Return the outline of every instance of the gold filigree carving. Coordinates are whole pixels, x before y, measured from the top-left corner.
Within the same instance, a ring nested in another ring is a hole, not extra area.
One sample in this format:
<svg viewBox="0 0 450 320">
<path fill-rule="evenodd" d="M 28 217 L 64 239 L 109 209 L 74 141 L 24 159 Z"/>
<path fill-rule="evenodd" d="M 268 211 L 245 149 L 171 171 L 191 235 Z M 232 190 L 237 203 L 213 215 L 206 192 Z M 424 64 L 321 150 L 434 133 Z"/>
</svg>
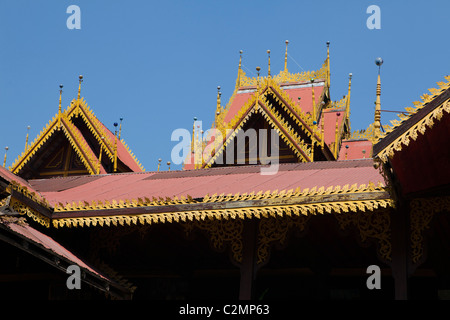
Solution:
<svg viewBox="0 0 450 320">
<path fill-rule="evenodd" d="M 268 261 L 270 253 L 270 247 L 275 241 L 282 245 L 286 244 L 289 231 L 295 228 L 300 231 L 304 230 L 311 216 L 312 215 L 306 215 L 301 214 L 297 215 L 285 216 L 281 218 L 265 218 L 260 220 L 258 236 L 257 259 L 257 264 L 262 264 Z"/>
<path fill-rule="evenodd" d="M 50 225 L 50 219 L 31 208 L 27 206 L 21 202 L 13 198 L 11 198 L 9 204 L 10 207 L 15 211 L 22 215 L 25 215 L 31 218 L 38 223 L 47 227 L 51 226 Z"/>
<path fill-rule="evenodd" d="M 391 227 L 390 210 L 384 210 L 382 209 L 370 212 L 363 212 L 339 214 L 333 215 L 337 220 L 340 227 L 343 230 L 352 225 L 358 230 L 362 242 L 365 242 L 369 239 L 377 240 L 379 257 L 386 261 L 391 261 L 392 246 L 391 241 Z"/>
<path fill-rule="evenodd" d="M 243 233 L 244 223 L 242 219 L 223 219 L 221 220 L 208 218 L 203 220 L 197 220 L 184 225 L 186 234 L 188 235 L 196 228 L 207 232 L 210 238 L 212 247 L 219 251 L 225 250 L 225 246 L 228 242 L 230 248 L 232 259 L 238 263 L 242 262 L 243 249 L 242 234 Z"/>
<path fill-rule="evenodd" d="M 410 235 L 411 247 L 411 256 L 413 263 L 418 263 L 423 258 L 424 250 L 424 231 L 429 228 L 430 223 L 437 212 L 450 211 L 450 197 L 436 197 L 434 198 L 420 198 L 412 200 L 410 204 L 411 208 L 410 213 L 410 221 L 411 231 Z"/>
</svg>

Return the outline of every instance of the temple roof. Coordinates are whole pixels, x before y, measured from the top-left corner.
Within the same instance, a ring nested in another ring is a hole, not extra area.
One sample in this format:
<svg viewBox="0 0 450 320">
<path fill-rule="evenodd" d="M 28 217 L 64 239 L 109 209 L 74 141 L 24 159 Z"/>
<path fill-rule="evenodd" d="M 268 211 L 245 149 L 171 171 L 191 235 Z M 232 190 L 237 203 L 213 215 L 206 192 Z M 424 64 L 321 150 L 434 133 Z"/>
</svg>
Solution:
<svg viewBox="0 0 450 320">
<path fill-rule="evenodd" d="M 27 178 L 34 177 L 39 174 L 43 164 L 55 163 L 54 168 L 63 161 L 63 148 L 72 149 L 76 154 L 81 167 L 87 174 L 91 174 L 112 172 L 112 165 L 115 160 L 115 154 L 117 154 L 117 172 L 129 171 L 138 172 L 144 171 L 143 167 L 129 149 L 123 140 L 118 139 L 104 124 L 99 121 L 84 99 L 80 98 L 72 100 L 70 105 L 63 111 L 58 112 L 41 131 L 35 139 L 14 162 L 10 168 L 13 173 Z M 56 150 L 52 155 L 49 151 L 45 154 L 46 150 Z M 64 146 L 64 141 L 68 141 L 69 145 Z M 100 160 L 100 150 L 103 156 Z"/>
<path fill-rule="evenodd" d="M 282 143 L 290 149 L 291 155 L 284 154 L 285 158 L 290 157 L 290 162 L 305 162 L 329 160 L 334 160 L 338 158 L 342 140 L 350 135 L 349 109 L 350 105 L 350 81 L 348 95 L 338 101 L 331 101 L 330 96 L 330 75 L 329 50 L 327 50 L 327 57 L 320 70 L 303 72 L 294 74 L 289 72 L 285 60 L 285 69 L 273 77 L 270 73 L 270 56 L 269 60 L 269 72 L 267 76 L 260 76 L 258 67 L 258 76 L 251 78 L 247 77 L 241 66 L 240 60 L 235 90 L 225 108 L 221 104 L 221 95 L 219 86 L 215 119 L 210 133 L 206 136 L 206 140 L 200 142 L 194 137 L 199 136 L 196 132 L 195 123 L 193 131 L 192 152 L 186 159 L 183 169 L 196 169 L 217 166 L 219 157 L 223 157 L 227 147 L 232 143 L 238 133 L 246 129 L 264 126 L 276 131 Z M 200 149 L 200 158 L 198 155 Z"/>
</svg>

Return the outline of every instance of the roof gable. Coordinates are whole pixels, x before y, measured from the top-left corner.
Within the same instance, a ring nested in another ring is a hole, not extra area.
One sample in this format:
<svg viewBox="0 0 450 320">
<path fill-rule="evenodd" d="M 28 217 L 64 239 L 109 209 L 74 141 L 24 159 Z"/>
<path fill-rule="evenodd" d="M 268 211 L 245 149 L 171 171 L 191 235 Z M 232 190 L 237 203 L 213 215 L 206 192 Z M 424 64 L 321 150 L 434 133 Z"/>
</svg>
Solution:
<svg viewBox="0 0 450 320">
<path fill-rule="evenodd" d="M 103 125 L 94 114 L 82 97 L 81 99 L 73 99 L 70 105 L 64 112 L 57 113 L 41 131 L 34 141 L 22 153 L 15 161 L 11 167 L 11 171 L 19 176 L 23 173 L 25 169 L 36 168 L 37 155 L 45 150 L 44 145 L 51 143 L 62 143 L 52 139 L 61 131 L 67 141 L 68 141 L 89 174 L 100 174 L 112 172 L 111 165 L 114 161 L 116 148 L 117 152 L 118 172 L 134 171 L 135 172 L 144 171 L 143 167 L 129 150 L 123 141 L 119 141 L 112 132 Z M 53 144 L 53 149 L 58 147 Z M 100 155 L 102 152 L 103 158 Z"/>
</svg>

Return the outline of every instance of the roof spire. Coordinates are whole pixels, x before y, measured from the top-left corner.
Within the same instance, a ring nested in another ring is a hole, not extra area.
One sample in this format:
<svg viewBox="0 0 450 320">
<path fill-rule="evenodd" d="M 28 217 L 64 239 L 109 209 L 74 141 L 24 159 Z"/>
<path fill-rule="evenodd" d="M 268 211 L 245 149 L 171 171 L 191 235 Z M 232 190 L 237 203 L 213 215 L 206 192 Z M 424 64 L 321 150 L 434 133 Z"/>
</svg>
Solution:
<svg viewBox="0 0 450 320">
<path fill-rule="evenodd" d="M 61 107 L 62 91 L 63 86 L 64 85 L 60 84 L 60 94 L 59 101 L 58 118 L 58 131 L 61 127 Z"/>
<path fill-rule="evenodd" d="M 334 153 L 336 161 L 338 159 L 338 155 L 339 135 L 339 120 L 340 112 L 337 112 L 336 115 L 336 119 L 335 134 L 335 138 Z"/>
<path fill-rule="evenodd" d="M 121 138 L 121 131 L 123 118 L 121 116 L 120 120 L 119 131 L 118 139 L 120 140 Z"/>
<path fill-rule="evenodd" d="M 270 64 L 270 50 L 267 50 L 268 56 L 268 75 L 269 79 L 271 77 Z"/>
<path fill-rule="evenodd" d="M 158 166 L 157 171 L 159 172 L 162 159 L 160 157 L 158 160 Z"/>
<path fill-rule="evenodd" d="M 346 115 L 347 119 L 349 119 L 350 111 L 350 103 L 351 85 L 352 73 L 349 73 L 349 80 L 348 89 L 348 93 L 346 101 Z"/>
<path fill-rule="evenodd" d="M 117 124 L 118 126 L 117 122 L 114 123 L 115 131 L 115 135 L 114 152 L 114 163 L 113 172 L 116 172 L 117 170 Z"/>
<path fill-rule="evenodd" d="M 79 75 L 79 81 L 78 96 L 78 100 L 80 99 L 81 89 L 81 84 L 83 80 L 83 76 L 81 75 Z"/>
<path fill-rule="evenodd" d="M 25 152 L 26 152 L 28 148 L 28 144 L 29 132 L 30 126 L 27 126 L 26 142 L 25 145 Z"/>
<path fill-rule="evenodd" d="M 192 136 L 191 149 L 191 153 L 194 153 L 194 149 L 195 133 L 195 122 L 197 121 L 197 117 L 194 117 L 193 120 L 193 127 Z"/>
<path fill-rule="evenodd" d="M 284 71 L 287 72 L 287 57 L 288 53 L 287 52 L 289 40 L 285 40 L 286 45 L 285 58 Z"/>
<path fill-rule="evenodd" d="M 238 77 L 236 83 L 236 88 L 237 90 L 240 86 L 240 82 L 241 72 L 242 74 L 241 68 L 242 56 L 243 50 L 240 50 L 240 56 L 238 70 Z"/>
<path fill-rule="evenodd" d="M 328 41 L 326 42 L 327 48 L 327 82 L 329 88 L 330 86 L 330 60 L 329 49 L 330 41 Z"/>
<path fill-rule="evenodd" d="M 380 72 L 381 66 L 383 63 L 383 59 L 379 57 L 375 61 L 375 63 L 378 67 L 378 74 L 376 92 L 375 112 L 374 119 L 374 130 L 373 135 L 374 141 L 377 141 L 381 134 L 380 127 L 381 129 L 381 105 L 380 101 L 381 89 L 381 85 Z"/>
<path fill-rule="evenodd" d="M 312 115 L 314 127 L 316 122 L 317 121 L 316 116 L 316 109 L 315 98 L 314 85 L 314 79 L 312 78 L 310 79 L 312 91 Z"/>
<path fill-rule="evenodd" d="M 9 148 L 7 145 L 5 148 L 5 154 L 4 158 L 3 167 L 5 167 L 6 163 L 7 156 L 7 152 L 9 149 Z"/>
<path fill-rule="evenodd" d="M 220 88 L 222 87 L 218 86 L 217 87 L 217 91 L 218 89 L 217 96 L 217 100 L 216 115 L 219 115 L 221 111 L 221 93 Z"/>
<path fill-rule="evenodd" d="M 259 77 L 260 67 L 258 66 L 256 67 L 257 75 L 257 89 L 259 86 Z"/>
</svg>

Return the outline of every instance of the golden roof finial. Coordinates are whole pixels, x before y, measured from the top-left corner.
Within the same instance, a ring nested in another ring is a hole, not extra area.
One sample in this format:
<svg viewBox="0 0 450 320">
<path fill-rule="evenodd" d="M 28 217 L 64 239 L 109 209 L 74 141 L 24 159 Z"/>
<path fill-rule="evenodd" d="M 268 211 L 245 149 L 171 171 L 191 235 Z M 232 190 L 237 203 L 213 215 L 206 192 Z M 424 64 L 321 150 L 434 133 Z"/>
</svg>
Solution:
<svg viewBox="0 0 450 320">
<path fill-rule="evenodd" d="M 381 129 L 381 105 L 380 101 L 381 89 L 381 85 L 380 72 L 381 66 L 383 63 L 383 59 L 378 57 L 375 61 L 375 63 L 378 67 L 378 74 L 376 92 L 375 112 L 374 119 L 374 126 L 373 137 L 375 143 L 381 135 L 380 127 Z"/>
<path fill-rule="evenodd" d="M 5 167 L 6 163 L 7 156 L 7 152 L 9 149 L 9 148 L 7 145 L 5 148 L 5 154 L 4 158 L 3 167 Z"/>
<path fill-rule="evenodd" d="M 194 149 L 195 133 L 195 122 L 197 121 L 197 117 L 194 117 L 193 120 L 194 120 L 193 123 L 192 140 L 191 145 L 191 153 L 194 153 Z"/>
<path fill-rule="evenodd" d="M 28 147 L 29 132 L 30 126 L 27 126 L 26 142 L 25 145 L 25 152 L 27 151 Z"/>
<path fill-rule="evenodd" d="M 316 116 L 316 107 L 315 100 L 314 83 L 314 79 L 312 78 L 310 79 L 312 91 L 312 115 L 314 127 L 316 122 L 317 121 Z"/>
<path fill-rule="evenodd" d="M 119 131 L 118 139 L 120 140 L 121 138 L 121 131 L 123 118 L 121 116 L 120 120 Z"/>
<path fill-rule="evenodd" d="M 60 94 L 59 101 L 58 118 L 58 131 L 61 127 L 61 114 L 62 116 L 61 108 L 62 94 L 62 90 L 63 86 L 64 85 L 60 84 Z"/>
<path fill-rule="evenodd" d="M 162 159 L 160 157 L 158 160 L 158 166 L 157 171 L 159 172 Z"/>
<path fill-rule="evenodd" d="M 270 62 L 270 50 L 267 50 L 268 56 L 268 75 L 269 79 L 271 77 Z"/>
<path fill-rule="evenodd" d="M 83 81 L 83 76 L 81 75 L 79 75 L 79 81 L 78 96 L 78 100 L 80 99 L 81 89 L 81 84 Z"/>
<path fill-rule="evenodd" d="M 330 41 L 328 41 L 326 42 L 327 48 L 327 82 L 329 88 L 330 86 L 330 60 L 329 49 Z"/>
<path fill-rule="evenodd" d="M 349 73 L 349 80 L 348 89 L 348 93 L 346 101 L 346 115 L 347 119 L 349 119 L 350 111 L 350 103 L 351 85 L 352 73 Z"/>
<path fill-rule="evenodd" d="M 335 158 L 337 161 L 338 155 L 339 134 L 339 120 L 340 112 L 337 112 L 336 115 L 336 119 L 335 136 L 335 141 L 334 152 Z"/>
<path fill-rule="evenodd" d="M 219 115 L 221 111 L 221 93 L 220 88 L 222 87 L 218 86 L 217 87 L 217 100 L 216 115 Z"/>
<path fill-rule="evenodd" d="M 288 52 L 287 54 L 288 45 L 289 41 L 287 40 L 285 40 L 286 46 L 285 54 L 285 58 L 284 71 L 287 72 L 287 60 Z"/>
<path fill-rule="evenodd" d="M 116 172 L 117 170 L 117 124 L 118 126 L 117 122 L 114 123 L 115 131 L 115 135 L 114 152 L 114 163 L 113 172 Z"/>
<path fill-rule="evenodd" d="M 169 160 L 167 163 L 168 167 L 168 171 L 170 171 L 170 166 L 171 162 Z"/>
<path fill-rule="evenodd" d="M 261 68 L 258 66 L 256 67 L 257 75 L 257 87 L 259 87 L 259 73 Z"/>
<path fill-rule="evenodd" d="M 240 86 L 241 74 L 242 73 L 241 68 L 242 56 L 243 50 L 240 50 L 240 54 L 238 70 L 238 77 L 236 83 L 236 88 L 237 90 Z"/>
</svg>

